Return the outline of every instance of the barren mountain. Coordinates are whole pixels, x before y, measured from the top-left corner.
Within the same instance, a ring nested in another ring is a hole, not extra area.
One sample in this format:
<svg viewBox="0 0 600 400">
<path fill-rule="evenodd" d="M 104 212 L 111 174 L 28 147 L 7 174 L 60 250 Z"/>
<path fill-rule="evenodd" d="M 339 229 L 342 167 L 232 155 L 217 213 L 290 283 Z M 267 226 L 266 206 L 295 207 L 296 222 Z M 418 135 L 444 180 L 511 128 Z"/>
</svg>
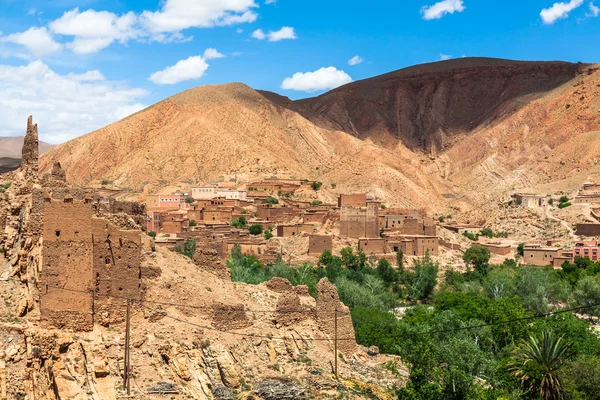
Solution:
<svg viewBox="0 0 600 400">
<path fill-rule="evenodd" d="M 22 146 L 23 146 L 24 136 L 15 136 L 11 137 L 0 137 L 0 157 L 15 158 L 20 159 Z M 56 146 L 54 145 L 39 141 L 39 151 L 41 155 Z"/>
<path fill-rule="evenodd" d="M 71 181 L 81 184 L 109 180 L 122 187 L 141 189 L 169 183 L 236 179 L 241 182 L 272 175 L 314 179 L 337 184 L 337 192 L 367 190 L 394 204 L 438 209 L 450 206 L 463 210 L 492 201 L 498 201 L 510 190 L 556 184 L 576 186 L 595 171 L 600 124 L 600 72 L 597 66 L 556 62 L 521 62 L 493 59 L 467 58 L 412 67 L 346 85 L 316 98 L 293 101 L 270 92 L 258 92 L 240 83 L 199 87 L 180 93 L 119 122 L 59 146 L 42 158 L 42 168 L 48 168 L 59 159 L 69 172 Z"/>
</svg>

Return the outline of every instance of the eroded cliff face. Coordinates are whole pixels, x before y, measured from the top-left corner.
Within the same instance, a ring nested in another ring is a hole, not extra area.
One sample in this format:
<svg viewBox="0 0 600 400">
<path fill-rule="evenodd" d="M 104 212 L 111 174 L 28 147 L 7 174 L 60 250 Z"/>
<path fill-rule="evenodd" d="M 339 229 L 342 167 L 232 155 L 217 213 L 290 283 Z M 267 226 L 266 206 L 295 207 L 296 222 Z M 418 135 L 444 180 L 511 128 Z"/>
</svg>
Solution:
<svg viewBox="0 0 600 400">
<path fill-rule="evenodd" d="M 455 139 L 474 130 L 482 125 L 511 114 L 530 101 L 572 79 L 579 71 L 580 65 L 560 62 L 521 62 L 492 59 L 476 59 L 470 58 L 416 66 L 346 85 L 318 97 L 287 103 L 280 99 L 278 104 L 295 109 L 311 121 L 324 128 L 345 131 L 363 139 L 369 138 L 392 147 L 395 139 L 414 151 L 437 153 L 449 147 Z"/>
</svg>

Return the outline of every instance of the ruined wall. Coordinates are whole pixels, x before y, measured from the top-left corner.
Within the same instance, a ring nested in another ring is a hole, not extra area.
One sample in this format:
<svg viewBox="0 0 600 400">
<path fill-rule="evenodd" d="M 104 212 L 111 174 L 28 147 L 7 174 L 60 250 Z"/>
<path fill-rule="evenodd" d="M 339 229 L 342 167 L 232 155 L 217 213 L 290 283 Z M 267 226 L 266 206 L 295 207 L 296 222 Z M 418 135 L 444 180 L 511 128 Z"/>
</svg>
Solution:
<svg viewBox="0 0 600 400">
<path fill-rule="evenodd" d="M 357 194 L 341 194 L 338 198 L 338 207 L 348 206 L 351 207 L 355 207 L 359 208 L 361 207 L 365 207 L 367 203 L 367 193 L 359 193 Z"/>
<path fill-rule="evenodd" d="M 319 327 L 323 332 L 333 339 L 335 335 L 335 311 L 337 308 L 337 337 L 342 340 L 338 340 L 338 350 L 346 355 L 350 355 L 356 351 L 356 341 L 349 308 L 344 305 L 340 300 L 335 286 L 329 282 L 328 278 L 322 278 L 317 285 L 316 314 Z"/>
<path fill-rule="evenodd" d="M 59 328 L 67 328 L 77 330 L 90 330 L 93 325 L 92 309 L 93 305 L 91 294 L 93 273 L 92 262 L 92 209 L 90 205 L 82 202 L 75 202 L 71 199 L 57 200 L 46 197 L 43 207 L 43 234 L 42 261 L 40 279 L 40 309 L 42 321 Z"/>
<path fill-rule="evenodd" d="M 308 254 L 320 254 L 327 250 L 332 251 L 333 247 L 333 237 L 329 235 L 309 235 L 309 245 Z"/>
<path fill-rule="evenodd" d="M 215 329 L 223 330 L 226 331 L 246 328 L 252 326 L 252 322 L 248 318 L 243 304 L 229 305 L 216 302 L 213 306 L 212 324 Z"/>
<path fill-rule="evenodd" d="M 141 292 L 141 282 L 142 274 L 140 257 L 141 253 L 141 237 L 139 231 L 127 231 L 119 229 L 109 222 L 100 218 L 91 218 L 93 245 L 93 274 L 95 299 L 94 300 L 94 311 L 96 318 L 96 322 L 106 325 L 122 321 L 125 317 L 126 297 L 140 298 Z M 107 297 L 107 295 L 120 297 L 119 298 Z"/>
<path fill-rule="evenodd" d="M 373 239 L 360 239 L 358 245 L 359 249 L 368 254 L 372 253 L 377 254 L 384 254 L 388 252 L 388 247 L 385 239 L 381 238 L 377 238 Z"/>
<path fill-rule="evenodd" d="M 27 122 L 27 129 L 22 150 L 21 170 L 23 171 L 26 179 L 37 182 L 38 180 L 38 162 L 39 152 L 38 129 L 37 124 L 32 124 L 32 116 L 29 116 Z"/>
</svg>

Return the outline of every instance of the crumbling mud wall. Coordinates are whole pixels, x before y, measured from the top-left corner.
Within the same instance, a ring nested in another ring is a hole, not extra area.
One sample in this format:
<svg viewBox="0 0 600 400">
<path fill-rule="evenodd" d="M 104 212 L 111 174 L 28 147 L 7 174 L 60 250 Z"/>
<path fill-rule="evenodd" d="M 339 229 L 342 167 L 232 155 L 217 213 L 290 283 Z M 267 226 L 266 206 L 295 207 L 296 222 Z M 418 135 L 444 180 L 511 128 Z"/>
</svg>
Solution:
<svg viewBox="0 0 600 400">
<path fill-rule="evenodd" d="M 95 321 L 104 325 L 108 325 L 125 320 L 126 298 L 140 298 L 142 273 L 141 262 L 141 237 L 139 231 L 133 231 L 120 230 L 106 219 L 91 217 L 93 248 L 93 267 L 94 307 Z"/>
<path fill-rule="evenodd" d="M 352 355 L 356 350 L 356 341 L 349 308 L 344 305 L 339 299 L 338 293 L 334 285 L 330 283 L 327 278 L 322 278 L 319 282 L 317 286 L 316 315 L 319 328 L 333 339 L 336 335 L 335 323 L 336 311 L 337 309 L 337 339 L 343 339 L 338 341 L 338 347 L 339 351 L 346 355 Z"/>
<path fill-rule="evenodd" d="M 246 328 L 252 326 L 252 322 L 248 318 L 243 304 L 229 305 L 217 302 L 213 307 L 213 313 L 212 324 L 215 329 L 226 331 Z"/>
<path fill-rule="evenodd" d="M 92 210 L 89 204 L 74 201 L 71 197 L 59 202 L 47 196 L 44 200 L 43 215 L 43 231 L 42 266 L 40 280 L 41 289 L 40 298 L 40 310 L 42 321 L 52 326 L 77 330 L 88 330 L 93 327 L 91 287 L 93 273 L 92 264 L 93 247 L 92 242 Z"/>
</svg>

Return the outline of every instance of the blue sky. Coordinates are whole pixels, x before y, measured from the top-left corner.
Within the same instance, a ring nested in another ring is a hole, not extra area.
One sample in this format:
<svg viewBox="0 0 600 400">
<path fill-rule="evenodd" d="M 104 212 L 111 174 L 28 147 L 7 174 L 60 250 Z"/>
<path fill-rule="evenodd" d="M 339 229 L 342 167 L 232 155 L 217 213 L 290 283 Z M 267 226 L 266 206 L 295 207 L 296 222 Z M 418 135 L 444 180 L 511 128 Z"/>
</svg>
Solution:
<svg viewBox="0 0 600 400">
<path fill-rule="evenodd" d="M 600 0 L 565 0 L 557 2 L 550 0 L 409 0 L 360 2 L 351 0 L 178 0 L 148 1 L 56 0 L 51 2 L 35 0 L 0 0 L 0 136 L 23 135 L 26 116 L 32 113 L 39 124 L 42 140 L 58 143 L 101 127 L 177 92 L 199 85 L 241 81 L 254 88 L 275 91 L 294 99 L 316 95 L 339 85 L 412 65 L 451 57 L 482 56 L 528 60 L 553 60 L 599 62 L 600 24 Z"/>
</svg>

